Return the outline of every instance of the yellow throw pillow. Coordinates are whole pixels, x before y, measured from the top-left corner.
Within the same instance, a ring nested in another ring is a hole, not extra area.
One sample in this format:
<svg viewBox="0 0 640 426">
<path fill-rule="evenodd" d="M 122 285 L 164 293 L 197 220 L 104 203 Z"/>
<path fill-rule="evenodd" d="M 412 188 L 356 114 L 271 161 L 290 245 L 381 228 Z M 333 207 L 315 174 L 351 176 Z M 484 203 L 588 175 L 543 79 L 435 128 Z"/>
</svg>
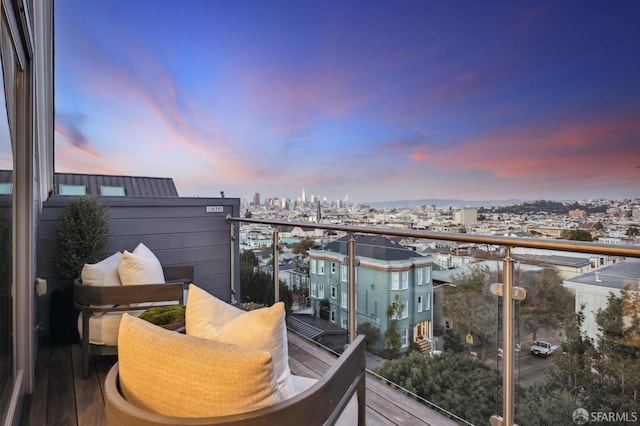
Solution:
<svg viewBox="0 0 640 426">
<path fill-rule="evenodd" d="M 268 352 L 211 341 L 166 330 L 125 313 L 120 324 L 118 344 L 119 376 L 122 393 L 127 400 L 136 406 L 165 415 L 183 417 L 214 417 L 241 413 L 270 406 L 280 401 L 272 368 L 271 356 Z"/>
<path fill-rule="evenodd" d="M 284 305 L 281 301 L 270 307 L 246 312 L 232 306 L 190 283 L 185 318 L 187 335 L 197 336 L 218 342 L 267 351 L 272 355 L 273 367 L 279 393 L 282 399 L 287 399 L 295 395 L 295 390 L 288 362 L 288 349 Z"/>
</svg>

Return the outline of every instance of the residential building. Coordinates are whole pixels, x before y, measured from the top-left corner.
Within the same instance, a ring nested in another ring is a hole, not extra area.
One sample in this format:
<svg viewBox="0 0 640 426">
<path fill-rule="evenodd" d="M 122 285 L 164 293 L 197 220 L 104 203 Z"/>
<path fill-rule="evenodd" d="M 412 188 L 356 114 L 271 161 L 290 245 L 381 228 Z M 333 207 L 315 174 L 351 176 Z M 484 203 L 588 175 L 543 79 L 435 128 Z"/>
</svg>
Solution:
<svg viewBox="0 0 640 426">
<path fill-rule="evenodd" d="M 431 280 L 432 260 L 400 245 L 385 236 L 355 235 L 357 262 L 355 281 L 356 285 L 356 324 L 370 323 L 379 329 L 382 337 L 386 331 L 390 321 L 396 319 L 401 339 L 401 351 L 406 351 L 410 343 L 420 336 L 430 341 L 432 337 L 432 284 Z M 329 321 L 348 329 L 348 266 L 347 249 L 350 236 L 347 235 L 325 245 L 322 249 L 309 249 L 310 295 L 317 316 L 320 306 L 320 302 L 323 298 L 329 301 Z M 394 307 L 393 319 L 386 316 L 388 307 Z"/>
<path fill-rule="evenodd" d="M 514 248 L 512 252 L 513 258 L 521 262 L 552 267 L 556 270 L 562 279 L 568 279 L 608 265 L 613 265 L 622 259 L 618 256 L 610 256 L 595 254 L 590 254 L 566 252 L 563 251 L 525 248 Z"/>
<path fill-rule="evenodd" d="M 583 309 L 585 317 L 582 326 L 582 331 L 597 343 L 599 331 L 595 316 L 598 310 L 606 308 L 608 304 L 608 299 L 611 294 L 620 296 L 625 287 L 636 293 L 640 291 L 640 259 L 628 259 L 563 281 L 563 286 L 573 291 L 575 295 L 575 301 L 576 313 Z"/>
<path fill-rule="evenodd" d="M 463 208 L 454 214 L 455 220 L 459 224 L 464 226 L 476 224 L 478 221 L 478 210 L 474 208 Z"/>
</svg>

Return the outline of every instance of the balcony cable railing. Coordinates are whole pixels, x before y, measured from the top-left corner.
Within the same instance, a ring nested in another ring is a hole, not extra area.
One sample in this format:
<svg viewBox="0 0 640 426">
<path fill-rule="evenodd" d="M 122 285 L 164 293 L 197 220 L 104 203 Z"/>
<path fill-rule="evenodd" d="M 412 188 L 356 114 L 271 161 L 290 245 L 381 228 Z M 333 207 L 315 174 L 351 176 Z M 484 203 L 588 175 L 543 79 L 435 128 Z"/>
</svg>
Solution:
<svg viewBox="0 0 640 426">
<path fill-rule="evenodd" d="M 440 406 L 409 390 L 394 382 L 393 382 L 368 368 L 365 368 L 366 373 L 375 377 L 386 384 L 391 386 L 409 396 L 420 401 L 431 408 L 450 418 L 467 425 L 473 426 L 473 424 Z M 342 354 L 329 347 L 324 345 L 320 342 L 314 340 L 309 337 L 291 330 L 290 330 L 302 339 L 314 344 L 329 353 L 338 357 Z"/>
<path fill-rule="evenodd" d="M 278 250 L 278 234 L 280 226 L 340 231 L 350 235 L 347 258 L 349 266 L 348 282 L 349 294 L 349 342 L 353 341 L 356 335 L 355 282 L 356 253 L 355 234 L 363 234 L 384 235 L 425 239 L 504 246 L 507 250 L 504 262 L 504 283 L 495 283 L 495 294 L 504 298 L 503 309 L 503 340 L 504 344 L 503 357 L 503 416 L 491 416 L 491 426 L 514 425 L 514 402 L 513 398 L 514 382 L 513 372 L 514 368 L 514 328 L 513 323 L 514 301 L 524 297 L 523 290 L 514 286 L 513 258 L 511 256 L 511 249 L 515 247 L 530 248 L 583 253 L 595 253 L 616 256 L 640 258 L 640 247 L 568 240 L 553 240 L 458 233 L 436 232 L 419 230 L 383 228 L 275 220 L 265 219 L 243 218 L 227 216 L 226 220 L 233 228 L 233 223 L 256 223 L 274 226 L 274 289 L 277 302 L 279 293 L 279 286 L 277 270 Z M 232 251 L 235 244 L 231 241 Z"/>
</svg>

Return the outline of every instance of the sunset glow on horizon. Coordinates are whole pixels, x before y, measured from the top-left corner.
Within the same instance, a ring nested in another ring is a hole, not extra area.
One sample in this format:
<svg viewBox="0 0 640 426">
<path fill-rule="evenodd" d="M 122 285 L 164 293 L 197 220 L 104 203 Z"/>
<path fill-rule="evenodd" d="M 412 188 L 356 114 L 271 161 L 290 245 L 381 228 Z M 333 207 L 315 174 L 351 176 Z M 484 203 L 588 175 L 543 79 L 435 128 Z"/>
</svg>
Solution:
<svg viewBox="0 0 640 426">
<path fill-rule="evenodd" d="M 365 202 L 432 198 L 469 200 L 627 198 L 640 197 L 640 3 L 636 1 L 590 2 L 285 1 L 183 1 L 158 0 L 89 2 L 81 0 L 55 0 L 55 163 L 57 172 L 67 172 L 172 177 L 181 196 L 226 196 L 250 199 L 254 191 L 265 197 L 299 197 L 302 191 L 332 200 L 349 195 L 350 201 Z"/>
</svg>

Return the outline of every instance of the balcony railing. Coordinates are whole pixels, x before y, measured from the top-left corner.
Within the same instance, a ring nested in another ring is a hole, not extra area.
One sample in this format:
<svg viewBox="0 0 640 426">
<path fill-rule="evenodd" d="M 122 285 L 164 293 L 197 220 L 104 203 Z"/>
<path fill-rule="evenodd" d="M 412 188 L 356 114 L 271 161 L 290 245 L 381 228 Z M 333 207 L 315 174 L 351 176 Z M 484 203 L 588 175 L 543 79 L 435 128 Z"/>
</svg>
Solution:
<svg viewBox="0 0 640 426">
<path fill-rule="evenodd" d="M 495 293 L 510 303 L 503 303 L 503 337 L 504 349 L 501 355 L 503 363 L 503 409 L 502 416 L 495 415 L 491 419 L 491 425 L 514 425 L 514 352 L 515 348 L 514 331 L 514 301 L 524 296 L 521 289 L 514 286 L 514 261 L 511 255 L 512 248 L 528 248 L 558 251 L 609 255 L 614 256 L 640 258 L 640 246 L 608 245 L 589 242 L 522 238 L 456 233 L 435 232 L 406 229 L 396 229 L 329 224 L 233 217 L 228 216 L 227 220 L 231 228 L 231 243 L 232 263 L 235 249 L 234 243 L 235 225 L 242 223 L 251 223 L 269 225 L 273 227 L 274 293 L 277 300 L 279 294 L 278 257 L 279 231 L 280 227 L 295 227 L 343 232 L 349 235 L 347 262 L 348 266 L 348 336 L 350 343 L 356 337 L 356 310 L 355 301 L 356 287 L 355 283 L 357 259 L 355 235 L 382 235 L 485 245 L 501 246 L 505 247 L 504 270 L 504 283 L 500 283 L 495 286 Z M 232 281 L 231 288 L 236 288 Z"/>
</svg>

